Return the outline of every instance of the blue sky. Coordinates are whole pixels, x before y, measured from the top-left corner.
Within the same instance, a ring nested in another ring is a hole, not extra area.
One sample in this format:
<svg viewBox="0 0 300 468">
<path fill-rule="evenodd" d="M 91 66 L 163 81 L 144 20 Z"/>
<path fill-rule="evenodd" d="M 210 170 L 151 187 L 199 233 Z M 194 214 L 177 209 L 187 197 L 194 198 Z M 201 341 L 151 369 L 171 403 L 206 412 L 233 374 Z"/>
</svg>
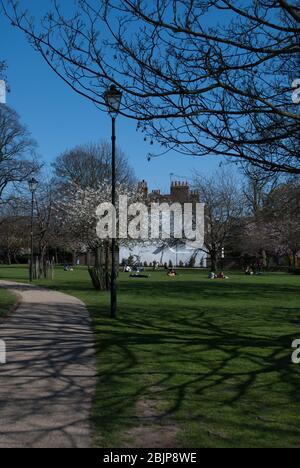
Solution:
<svg viewBox="0 0 300 468">
<path fill-rule="evenodd" d="M 38 151 L 42 158 L 49 167 L 56 156 L 75 145 L 98 141 L 102 139 L 110 139 L 110 120 L 108 116 L 97 109 L 89 102 L 78 95 L 53 73 L 37 52 L 33 50 L 21 32 L 11 26 L 6 18 L 0 17 L 0 60 L 5 60 L 8 65 L 8 79 L 11 90 L 6 102 L 20 114 L 22 122 L 27 125 L 38 145 Z M 208 174 L 215 171 L 218 166 L 218 161 L 214 158 L 199 158 L 185 157 L 172 152 L 167 156 L 154 159 L 149 163 L 146 158 L 149 152 L 155 152 L 156 148 L 144 142 L 143 135 L 136 132 L 135 123 L 124 118 L 119 118 L 117 122 L 118 130 L 118 144 L 126 154 L 138 178 L 148 180 L 151 189 L 168 190 L 171 172 L 183 178 L 192 176 L 194 170 L 204 174 Z M 35 5 L 40 5 L 36 2 L 30 2 L 34 16 Z"/>
</svg>

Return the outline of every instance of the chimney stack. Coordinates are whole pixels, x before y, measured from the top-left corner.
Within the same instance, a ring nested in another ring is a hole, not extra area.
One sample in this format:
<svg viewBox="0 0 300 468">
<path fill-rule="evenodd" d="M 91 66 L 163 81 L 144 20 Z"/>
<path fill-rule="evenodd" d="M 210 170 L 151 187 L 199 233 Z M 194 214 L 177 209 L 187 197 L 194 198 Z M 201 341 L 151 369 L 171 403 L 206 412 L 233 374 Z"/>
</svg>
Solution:
<svg viewBox="0 0 300 468">
<path fill-rule="evenodd" d="M 171 198 L 172 202 L 185 203 L 189 202 L 189 186 L 188 182 L 173 181 L 171 185 Z"/>
<path fill-rule="evenodd" d="M 142 193 L 142 194 L 146 199 L 148 196 L 148 186 L 146 181 L 144 180 L 142 180 L 142 181 L 138 183 L 138 192 Z"/>
</svg>

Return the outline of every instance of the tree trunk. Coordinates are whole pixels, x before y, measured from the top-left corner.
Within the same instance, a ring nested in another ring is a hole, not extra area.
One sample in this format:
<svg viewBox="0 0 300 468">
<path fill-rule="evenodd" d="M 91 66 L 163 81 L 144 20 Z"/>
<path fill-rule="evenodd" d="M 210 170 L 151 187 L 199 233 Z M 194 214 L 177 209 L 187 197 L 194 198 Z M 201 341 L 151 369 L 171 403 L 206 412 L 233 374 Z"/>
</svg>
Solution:
<svg viewBox="0 0 300 468">
<path fill-rule="evenodd" d="M 263 263 L 263 267 L 266 268 L 268 267 L 268 263 L 267 254 L 265 250 L 263 250 L 262 253 Z"/>
<path fill-rule="evenodd" d="M 72 262 L 73 266 L 76 266 L 76 261 L 77 253 L 74 249 L 72 252 Z"/>
<path fill-rule="evenodd" d="M 95 264 L 95 268 L 100 268 L 101 264 L 101 253 L 100 248 L 98 245 L 94 250 L 95 261 L 94 266 Z"/>
<path fill-rule="evenodd" d="M 212 251 L 210 252 L 211 262 L 211 271 L 216 272 L 217 272 L 218 266 L 217 252 L 216 251 Z"/>
<path fill-rule="evenodd" d="M 47 277 L 47 271 L 45 255 L 46 255 L 46 246 L 42 246 L 40 249 L 39 260 L 39 266 L 38 277 L 39 279 L 42 278 L 46 279 Z"/>
<path fill-rule="evenodd" d="M 108 290 L 110 287 L 110 277 L 109 272 L 107 266 L 107 262 L 106 247 L 102 248 L 98 246 L 94 249 L 95 261 L 95 266 L 90 268 L 90 265 L 88 269 L 94 288 L 100 291 Z"/>
<path fill-rule="evenodd" d="M 8 249 L 7 252 L 7 264 L 10 265 L 11 265 L 11 256 L 10 249 Z"/>
</svg>

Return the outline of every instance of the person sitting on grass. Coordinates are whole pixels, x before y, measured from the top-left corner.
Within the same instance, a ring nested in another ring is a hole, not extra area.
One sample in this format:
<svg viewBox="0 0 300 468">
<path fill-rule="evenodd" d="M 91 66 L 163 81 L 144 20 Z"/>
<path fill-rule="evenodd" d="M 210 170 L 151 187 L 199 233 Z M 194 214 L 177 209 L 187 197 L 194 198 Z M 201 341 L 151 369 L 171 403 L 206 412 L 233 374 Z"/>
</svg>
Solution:
<svg viewBox="0 0 300 468">
<path fill-rule="evenodd" d="M 245 275 L 252 276 L 254 275 L 254 272 L 251 266 L 247 266 L 246 270 L 245 271 Z"/>
<path fill-rule="evenodd" d="M 217 276 L 214 272 L 210 272 L 208 278 L 211 279 L 215 279 Z"/>
<path fill-rule="evenodd" d="M 172 269 L 168 271 L 167 276 L 172 277 L 176 277 L 177 275 L 177 274 L 176 270 Z"/>
</svg>

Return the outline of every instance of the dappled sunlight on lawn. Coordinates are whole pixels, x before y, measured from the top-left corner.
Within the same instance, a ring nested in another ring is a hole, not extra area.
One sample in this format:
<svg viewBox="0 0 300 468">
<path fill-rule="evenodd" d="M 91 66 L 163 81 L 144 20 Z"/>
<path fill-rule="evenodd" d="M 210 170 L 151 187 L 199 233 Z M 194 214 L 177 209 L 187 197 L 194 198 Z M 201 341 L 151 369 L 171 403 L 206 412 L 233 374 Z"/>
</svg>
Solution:
<svg viewBox="0 0 300 468">
<path fill-rule="evenodd" d="M 298 390 L 300 383 L 300 368 L 291 363 L 291 342 L 300 336 L 300 277 L 283 274 L 267 274 L 261 277 L 251 277 L 230 273 L 227 281 L 208 280 L 205 272 L 184 272 L 177 278 L 169 280 L 164 272 L 152 272 L 149 279 L 133 279 L 122 273 L 119 286 L 119 315 L 117 321 L 111 321 L 109 314 L 109 294 L 96 292 L 91 287 L 87 271 L 82 268 L 69 274 L 58 269 L 54 281 L 43 281 L 39 283 L 75 295 L 86 302 L 93 317 L 98 360 L 98 378 L 97 395 L 94 402 L 93 419 L 97 431 L 96 443 L 110 447 L 126 443 L 127 437 L 156 429 L 161 438 L 173 426 L 173 444 L 185 447 L 298 446 L 300 441 L 300 399 Z M 25 273 L 15 269 L 17 277 Z M 4 275 L 4 269 L 0 269 L 0 276 Z"/>
</svg>

